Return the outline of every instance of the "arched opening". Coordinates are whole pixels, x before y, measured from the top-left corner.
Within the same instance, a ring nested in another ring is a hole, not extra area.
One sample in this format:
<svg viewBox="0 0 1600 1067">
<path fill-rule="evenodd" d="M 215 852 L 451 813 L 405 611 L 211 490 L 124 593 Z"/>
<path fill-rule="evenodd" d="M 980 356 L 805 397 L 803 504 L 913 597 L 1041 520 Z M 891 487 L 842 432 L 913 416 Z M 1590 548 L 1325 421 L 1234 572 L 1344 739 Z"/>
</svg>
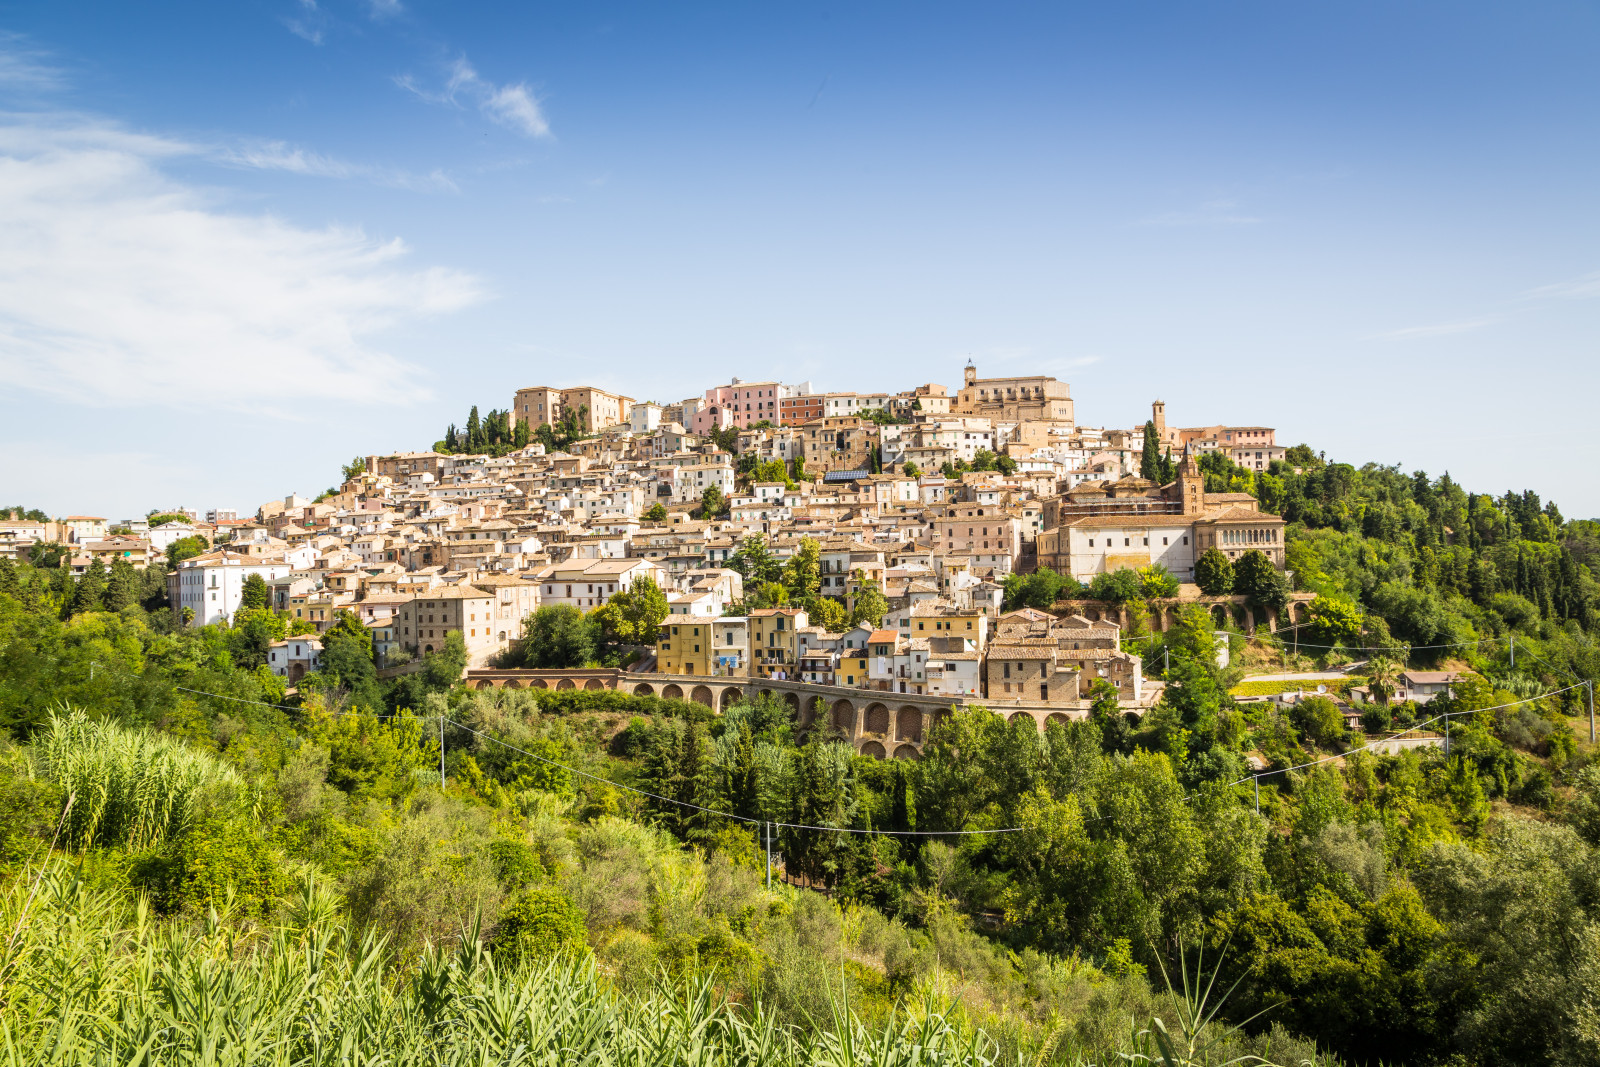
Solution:
<svg viewBox="0 0 1600 1067">
<path fill-rule="evenodd" d="M 639 683 L 634 690 L 634 695 L 645 696 L 655 695 L 653 686 L 648 683 Z"/>
<path fill-rule="evenodd" d="M 577 688 L 573 679 L 569 678 L 561 678 L 555 687 L 559 690 L 571 690 Z"/>
<path fill-rule="evenodd" d="M 507 631 L 499 631 L 498 638 L 499 642 L 504 643 L 507 641 Z"/>
<path fill-rule="evenodd" d="M 879 759 L 885 759 L 886 753 L 883 744 L 876 741 L 868 741 L 862 746 L 860 751 L 861 755 Z"/>
<path fill-rule="evenodd" d="M 916 760 L 920 759 L 920 752 L 912 744 L 901 744 L 895 751 L 894 755 L 896 759 Z"/>
<path fill-rule="evenodd" d="M 792 711 L 798 717 L 800 709 L 800 698 L 795 692 L 785 692 L 784 699 Z"/>
<path fill-rule="evenodd" d="M 831 722 L 833 726 L 847 733 L 853 733 L 855 725 L 855 708 L 850 701 L 842 699 L 835 702 L 831 710 Z"/>
<path fill-rule="evenodd" d="M 721 694 L 720 701 L 721 708 L 725 710 L 737 703 L 742 697 L 742 691 L 737 687 L 731 686 L 724 689 Z"/>
<path fill-rule="evenodd" d="M 1211 612 L 1215 628 L 1220 629 L 1225 628 L 1228 621 L 1228 609 L 1226 605 L 1219 604 L 1212 607 Z"/>
<path fill-rule="evenodd" d="M 766 698 L 773 696 L 773 690 L 769 689 L 759 689 L 759 697 Z"/>
<path fill-rule="evenodd" d="M 701 704 L 707 707 L 714 707 L 713 695 L 709 687 L 702 685 L 696 685 L 692 691 L 691 698 L 694 702 Z"/>
<path fill-rule="evenodd" d="M 434 651 L 434 647 L 430 644 L 425 646 L 424 647 L 424 653 L 431 653 Z"/>
<path fill-rule="evenodd" d="M 513 678 L 505 681 L 504 688 L 511 689 L 519 689 L 523 687 L 522 683 L 517 679 Z"/>
<path fill-rule="evenodd" d="M 493 683 L 487 680 L 481 680 L 476 684 L 475 688 L 480 691 L 487 690 L 493 688 Z"/>
<path fill-rule="evenodd" d="M 882 703 L 872 703 L 866 708 L 864 716 L 864 732 L 881 735 L 888 733 L 890 724 L 890 715 L 888 710 Z"/>
<path fill-rule="evenodd" d="M 529 688 L 548 690 L 549 686 L 545 680 L 540 678 L 536 678 L 529 683 Z"/>
<path fill-rule="evenodd" d="M 1059 712 L 1053 712 L 1047 718 L 1046 725 L 1054 724 L 1058 725 L 1065 726 L 1070 722 L 1070 718 L 1066 714 Z"/>
<path fill-rule="evenodd" d="M 683 696 L 683 692 L 681 687 L 675 684 L 669 684 L 662 689 L 662 698 L 668 699 L 681 700 Z"/>
<path fill-rule="evenodd" d="M 584 685 L 584 690 L 602 690 L 606 688 L 600 679 L 595 678 L 591 678 Z"/>
<path fill-rule="evenodd" d="M 1030 713 L 1023 711 L 1018 711 L 1011 714 L 1008 718 L 1008 722 L 1014 724 L 1020 722 L 1025 722 L 1036 727 L 1036 721 Z"/>
<path fill-rule="evenodd" d="M 914 707 L 907 706 L 900 709 L 897 715 L 896 739 L 901 741 L 920 742 L 922 738 L 922 720 L 923 716 L 921 710 Z"/>
</svg>

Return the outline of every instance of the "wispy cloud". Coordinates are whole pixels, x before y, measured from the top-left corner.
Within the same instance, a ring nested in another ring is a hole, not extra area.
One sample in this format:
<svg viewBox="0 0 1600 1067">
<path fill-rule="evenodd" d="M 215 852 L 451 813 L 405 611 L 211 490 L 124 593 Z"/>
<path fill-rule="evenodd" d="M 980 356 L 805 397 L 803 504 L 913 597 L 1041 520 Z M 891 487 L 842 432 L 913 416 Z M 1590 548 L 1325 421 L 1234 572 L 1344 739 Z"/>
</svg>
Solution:
<svg viewBox="0 0 1600 1067">
<path fill-rule="evenodd" d="M 1243 225 L 1261 223 L 1261 218 L 1240 213 L 1236 200 L 1220 199 L 1204 202 L 1198 210 L 1165 212 L 1139 220 L 1139 225 L 1163 227 L 1222 226 Z"/>
<path fill-rule="evenodd" d="M 369 0 L 368 9 L 371 17 L 379 20 L 395 16 L 401 13 L 404 9 L 400 0 Z"/>
<path fill-rule="evenodd" d="M 282 171 L 310 176 L 370 181 L 375 184 L 421 192 L 458 192 L 459 188 L 449 176 L 437 169 L 423 176 L 405 170 L 350 163 L 283 142 L 271 141 L 224 148 L 217 153 L 216 160 L 227 165 L 253 169 Z"/>
<path fill-rule="evenodd" d="M 328 20 L 326 14 L 319 6 L 316 0 L 300 0 L 300 11 L 297 16 L 284 18 L 283 23 L 289 31 L 314 45 L 320 46 L 324 39 L 324 33 Z"/>
<path fill-rule="evenodd" d="M 63 81 L 62 72 L 50 63 L 48 53 L 32 48 L 24 36 L 6 31 L 0 31 L 0 88 L 45 91 L 60 88 Z"/>
<path fill-rule="evenodd" d="M 1521 294 L 1522 299 L 1579 299 L 1600 296 L 1600 271 L 1588 273 L 1573 279 L 1531 289 Z"/>
<path fill-rule="evenodd" d="M 1489 317 L 1456 322 L 1410 327 L 1367 335 L 1363 340 L 1406 340 L 1460 334 L 1474 331 L 1501 321 L 1497 318 Z"/>
<path fill-rule="evenodd" d="M 442 91 L 428 91 L 409 75 L 398 76 L 395 83 L 428 102 L 461 107 L 463 100 L 470 101 L 486 118 L 531 137 L 547 137 L 551 135 L 549 124 L 533 91 L 524 83 L 497 85 L 482 78 L 464 56 L 451 63 L 449 77 Z"/>
<path fill-rule="evenodd" d="M 183 405 L 190 410 L 249 410 L 296 417 L 303 398 L 326 397 L 367 404 L 408 403 L 428 396 L 425 372 L 382 350 L 378 337 L 421 317 L 456 311 L 482 298 L 478 280 L 455 270 L 409 266 L 404 242 L 371 238 L 357 228 L 304 228 L 273 217 L 229 212 L 219 208 L 215 194 L 172 179 L 161 168 L 169 161 L 201 154 L 190 144 L 134 133 L 92 118 L 12 114 L 0 119 L 0 230 L 6 233 L 6 255 L 0 258 L 0 383 L 97 406 Z"/>
</svg>

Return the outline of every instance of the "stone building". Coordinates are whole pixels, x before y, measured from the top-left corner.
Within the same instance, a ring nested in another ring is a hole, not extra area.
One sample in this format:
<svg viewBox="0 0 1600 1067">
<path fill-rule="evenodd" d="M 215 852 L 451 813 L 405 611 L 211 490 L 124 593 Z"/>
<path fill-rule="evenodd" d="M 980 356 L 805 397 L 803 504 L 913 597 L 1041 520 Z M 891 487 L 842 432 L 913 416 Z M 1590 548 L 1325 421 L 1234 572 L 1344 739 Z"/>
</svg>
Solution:
<svg viewBox="0 0 1600 1067">
<path fill-rule="evenodd" d="M 1069 385 L 1051 376 L 1039 375 L 984 379 L 978 379 L 976 367 L 969 363 L 965 369 L 963 385 L 951 410 L 958 413 L 986 416 L 998 421 L 1013 422 L 1042 419 L 1072 425 L 1075 419 Z"/>
<path fill-rule="evenodd" d="M 594 433 L 608 427 L 629 422 L 633 405 L 632 398 L 593 387 L 574 387 L 563 389 L 544 387 L 518 389 L 514 397 L 511 413 L 513 425 L 519 421 L 528 423 L 530 431 L 542 425 L 556 423 L 570 411 L 579 412 L 581 426 L 587 432 Z"/>
</svg>

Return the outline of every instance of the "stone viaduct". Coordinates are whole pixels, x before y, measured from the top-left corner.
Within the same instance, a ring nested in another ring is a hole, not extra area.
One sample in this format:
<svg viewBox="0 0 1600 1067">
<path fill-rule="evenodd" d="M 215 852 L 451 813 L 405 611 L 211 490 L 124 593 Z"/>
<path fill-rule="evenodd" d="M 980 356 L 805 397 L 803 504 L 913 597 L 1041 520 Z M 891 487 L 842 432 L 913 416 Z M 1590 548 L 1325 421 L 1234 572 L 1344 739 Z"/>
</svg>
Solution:
<svg viewBox="0 0 1600 1067">
<path fill-rule="evenodd" d="M 775 695 L 796 710 L 801 728 L 831 727 L 845 736 L 860 754 L 880 758 L 918 759 L 931 726 L 955 707 L 985 702 L 958 696 L 903 694 L 785 680 L 723 676 L 639 674 L 611 668 L 565 670 L 477 669 L 468 672 L 465 681 L 470 689 L 527 688 L 554 690 L 609 690 L 697 702 L 716 711 L 726 709 L 747 695 Z M 1011 721 L 1023 718 L 1042 731 L 1048 723 L 1087 718 L 1089 703 L 1085 701 L 1071 704 L 1053 704 L 1013 702 L 993 709 Z"/>
</svg>

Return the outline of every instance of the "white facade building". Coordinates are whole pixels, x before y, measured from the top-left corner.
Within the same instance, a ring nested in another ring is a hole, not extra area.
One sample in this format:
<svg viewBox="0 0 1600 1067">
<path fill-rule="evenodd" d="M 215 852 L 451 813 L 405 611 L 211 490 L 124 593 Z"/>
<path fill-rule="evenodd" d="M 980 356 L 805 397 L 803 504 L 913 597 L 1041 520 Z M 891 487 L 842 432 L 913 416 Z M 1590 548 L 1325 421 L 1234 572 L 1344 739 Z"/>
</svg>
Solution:
<svg viewBox="0 0 1600 1067">
<path fill-rule="evenodd" d="M 239 610 L 244 582 L 249 575 L 258 574 L 268 582 L 289 576 L 292 569 L 290 564 L 280 559 L 271 560 L 239 556 L 219 550 L 181 561 L 177 570 L 168 576 L 169 598 L 176 616 L 180 619 L 184 608 L 193 609 L 193 625 L 207 625 L 229 619 Z"/>
</svg>

